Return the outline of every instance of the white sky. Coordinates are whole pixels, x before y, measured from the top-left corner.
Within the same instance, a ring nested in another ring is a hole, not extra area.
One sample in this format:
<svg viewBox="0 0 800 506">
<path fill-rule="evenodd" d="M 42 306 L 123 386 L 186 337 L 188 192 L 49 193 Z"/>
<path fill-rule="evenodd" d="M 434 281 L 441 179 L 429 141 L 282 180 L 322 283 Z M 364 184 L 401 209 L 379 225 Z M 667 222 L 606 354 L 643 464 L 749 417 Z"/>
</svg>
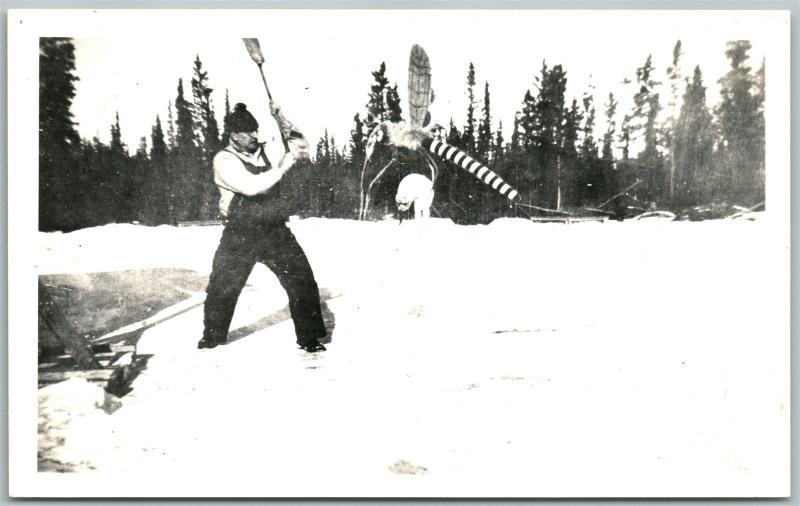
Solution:
<svg viewBox="0 0 800 506">
<path fill-rule="evenodd" d="M 260 121 L 264 140 L 275 139 L 274 122 L 268 117 L 266 95 L 257 70 L 240 40 L 241 36 L 259 37 L 266 60 L 264 68 L 273 97 L 283 105 L 288 117 L 306 133 L 313 146 L 327 127 L 341 148 L 348 140 L 355 112 L 364 113 L 373 72 L 385 60 L 390 84 L 398 83 L 406 116 L 407 61 L 412 43 L 425 47 L 432 64 L 432 85 L 437 99 L 431 107 L 433 121 L 448 126 L 451 115 L 461 130 L 467 113 L 466 76 L 470 61 L 476 68 L 476 96 L 482 103 L 484 81 L 489 81 L 494 129 L 502 119 L 506 141 L 510 138 L 514 115 L 543 62 L 562 65 L 568 74 L 567 99 L 580 98 L 591 82 L 595 88 L 598 124 L 595 137 L 603 137 L 605 100 L 611 90 L 620 102 L 618 126 L 635 90 L 622 84 L 652 53 L 657 79 L 664 81 L 675 41 L 683 41 L 682 72 L 688 76 L 699 63 L 711 103 L 719 93 L 717 81 L 729 68 L 724 53 L 727 40 L 747 39 L 752 41 L 751 67 L 759 67 L 769 14 L 716 11 L 711 12 L 541 11 L 530 10 L 460 11 L 449 10 L 365 11 L 261 11 L 195 12 L 155 11 L 109 15 L 91 29 L 84 26 L 76 34 L 77 93 L 72 107 L 82 137 L 108 141 L 115 112 L 119 110 L 123 139 L 134 151 L 142 135 L 149 137 L 156 114 L 160 114 L 166 132 L 167 102 L 175 99 L 178 79 L 183 77 L 186 96 L 191 99 L 190 82 L 195 55 L 199 55 L 215 91 L 212 97 L 221 127 L 226 87 L 232 104 L 244 101 Z"/>
</svg>

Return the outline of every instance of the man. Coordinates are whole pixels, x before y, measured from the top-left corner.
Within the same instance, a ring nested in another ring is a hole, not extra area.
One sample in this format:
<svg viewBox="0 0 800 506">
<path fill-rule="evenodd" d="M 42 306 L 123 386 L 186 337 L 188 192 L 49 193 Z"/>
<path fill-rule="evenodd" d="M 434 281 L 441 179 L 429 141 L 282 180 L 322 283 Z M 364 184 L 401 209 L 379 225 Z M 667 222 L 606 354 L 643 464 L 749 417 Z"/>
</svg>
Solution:
<svg viewBox="0 0 800 506">
<path fill-rule="evenodd" d="M 219 208 L 225 225 L 213 262 L 204 308 L 204 332 L 197 348 L 213 348 L 226 342 L 231 321 L 238 298 L 256 262 L 262 262 L 270 268 L 288 294 L 290 311 L 294 323 L 298 346 L 309 353 L 319 352 L 327 349 L 318 341 L 327 334 L 321 312 L 318 286 L 305 254 L 287 225 L 287 216 L 277 201 L 281 178 L 291 169 L 297 158 L 308 157 L 308 142 L 283 115 L 276 104 L 271 103 L 270 108 L 287 142 L 289 148 L 276 167 L 272 167 L 257 137 L 259 124 L 243 103 L 238 103 L 229 118 L 230 144 L 215 156 L 213 163 L 215 182 L 220 192 Z"/>
</svg>

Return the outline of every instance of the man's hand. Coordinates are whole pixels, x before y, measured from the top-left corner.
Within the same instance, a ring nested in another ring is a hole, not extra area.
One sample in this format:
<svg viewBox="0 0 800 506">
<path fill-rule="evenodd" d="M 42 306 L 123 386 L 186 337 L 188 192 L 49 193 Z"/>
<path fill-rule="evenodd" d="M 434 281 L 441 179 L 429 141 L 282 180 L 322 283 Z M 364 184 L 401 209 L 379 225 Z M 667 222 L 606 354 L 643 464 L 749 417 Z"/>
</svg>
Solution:
<svg viewBox="0 0 800 506">
<path fill-rule="evenodd" d="M 278 118 L 280 114 L 281 107 L 274 101 L 270 101 L 270 111 L 273 117 Z"/>
<path fill-rule="evenodd" d="M 298 158 L 291 152 L 286 152 L 281 159 L 278 165 L 278 168 L 286 173 L 294 165 Z"/>
</svg>

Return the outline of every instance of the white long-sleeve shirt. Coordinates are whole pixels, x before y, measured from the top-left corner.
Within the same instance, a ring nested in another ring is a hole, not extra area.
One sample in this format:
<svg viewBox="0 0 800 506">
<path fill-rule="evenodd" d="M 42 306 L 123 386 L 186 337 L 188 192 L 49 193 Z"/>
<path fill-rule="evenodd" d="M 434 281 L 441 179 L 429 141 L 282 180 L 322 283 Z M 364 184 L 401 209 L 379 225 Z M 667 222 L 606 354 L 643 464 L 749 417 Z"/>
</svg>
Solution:
<svg viewBox="0 0 800 506">
<path fill-rule="evenodd" d="M 304 136 L 279 112 L 277 118 L 279 125 L 288 143 L 289 151 L 281 159 L 277 166 L 258 174 L 254 174 L 247 170 L 243 162 L 250 164 L 256 167 L 265 167 L 269 165 L 262 146 L 253 154 L 240 152 L 231 144 L 225 149 L 217 153 L 213 161 L 214 180 L 220 191 L 219 211 L 226 218 L 232 200 L 237 193 L 247 196 L 253 196 L 264 193 L 274 186 L 292 166 L 298 158 L 307 157 L 308 151 L 308 144 Z"/>
</svg>

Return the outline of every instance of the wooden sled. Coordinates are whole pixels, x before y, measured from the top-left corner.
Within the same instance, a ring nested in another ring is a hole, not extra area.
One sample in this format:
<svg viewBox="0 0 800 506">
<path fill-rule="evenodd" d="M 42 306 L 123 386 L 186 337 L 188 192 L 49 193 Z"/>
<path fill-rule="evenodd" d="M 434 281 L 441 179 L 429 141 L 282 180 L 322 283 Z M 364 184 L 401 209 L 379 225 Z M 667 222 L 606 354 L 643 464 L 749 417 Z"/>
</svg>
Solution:
<svg viewBox="0 0 800 506">
<path fill-rule="evenodd" d="M 80 378 L 102 385 L 108 392 L 118 395 L 126 393 L 137 369 L 136 347 L 132 345 L 92 345 L 74 329 L 40 279 L 38 286 L 39 298 L 39 349 L 38 382 L 39 387 L 73 378 Z"/>
</svg>

